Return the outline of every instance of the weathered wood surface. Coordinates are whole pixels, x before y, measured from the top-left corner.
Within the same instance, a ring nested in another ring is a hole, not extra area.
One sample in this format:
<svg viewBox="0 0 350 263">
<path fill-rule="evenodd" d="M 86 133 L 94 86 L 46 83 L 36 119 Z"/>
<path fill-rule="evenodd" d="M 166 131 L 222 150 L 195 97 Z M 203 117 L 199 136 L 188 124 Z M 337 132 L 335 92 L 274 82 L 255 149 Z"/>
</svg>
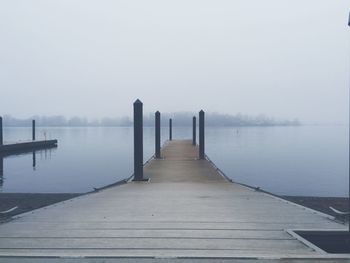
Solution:
<svg viewBox="0 0 350 263">
<path fill-rule="evenodd" d="M 8 144 L 6 144 L 0 145 L 0 154 L 3 155 L 9 155 L 13 153 L 17 153 L 29 151 L 39 149 L 56 147 L 57 145 L 57 140 L 39 140 L 37 141 L 26 141 Z"/>
<path fill-rule="evenodd" d="M 345 256 L 326 254 L 308 247 L 285 231 L 289 229 L 347 229 L 344 225 L 335 222 L 329 217 L 264 193 L 230 182 L 220 175 L 207 160 L 197 160 L 198 148 L 191 145 L 191 141 L 171 141 L 162 150 L 162 159 L 152 160 L 145 168 L 144 173 L 146 177 L 150 178 L 150 182 L 133 182 L 76 198 L 25 214 L 8 223 L 0 225 L 0 256 L 45 256 L 74 257 L 86 256 L 99 257 L 209 257 L 270 258 L 344 258 Z"/>
</svg>

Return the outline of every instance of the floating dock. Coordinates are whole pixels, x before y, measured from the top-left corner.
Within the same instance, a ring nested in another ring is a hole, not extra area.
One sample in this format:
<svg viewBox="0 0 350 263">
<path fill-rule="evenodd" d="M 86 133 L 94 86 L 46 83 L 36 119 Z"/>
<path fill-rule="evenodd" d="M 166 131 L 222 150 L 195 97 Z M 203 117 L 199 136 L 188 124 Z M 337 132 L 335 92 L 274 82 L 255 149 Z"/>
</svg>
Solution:
<svg viewBox="0 0 350 263">
<path fill-rule="evenodd" d="M 249 188 L 229 181 L 207 160 L 198 160 L 198 147 L 187 141 L 170 141 L 161 151 L 162 159 L 153 159 L 144 168 L 144 177 L 150 180 L 142 182 L 129 182 L 125 184 L 82 196 L 21 215 L 17 216 L 10 222 L 0 225 L 0 260 L 8 260 L 14 257 L 18 260 L 22 257 L 31 258 L 34 262 L 43 256 L 49 261 L 58 256 L 64 262 L 64 258 L 77 258 L 77 262 L 93 262 L 83 257 L 92 257 L 98 262 L 98 258 L 106 258 L 107 262 L 113 258 L 142 258 L 147 262 L 166 262 L 177 259 L 211 259 L 205 262 L 215 262 L 219 259 L 233 259 L 246 260 L 263 259 L 267 261 L 285 259 L 290 262 L 349 262 L 350 255 L 329 254 L 302 241 L 294 234 L 293 230 L 309 229 L 320 230 L 347 230 L 346 226 L 335 221 L 332 217 L 284 200 L 266 193 Z M 146 261 L 153 257 L 154 261 Z"/>
<path fill-rule="evenodd" d="M 34 150 L 41 149 L 56 147 L 57 147 L 58 140 L 40 140 L 36 141 L 31 141 L 19 142 L 10 144 L 6 144 L 0 145 L 0 154 L 2 155 L 6 155 L 14 153 L 26 152 Z"/>
</svg>

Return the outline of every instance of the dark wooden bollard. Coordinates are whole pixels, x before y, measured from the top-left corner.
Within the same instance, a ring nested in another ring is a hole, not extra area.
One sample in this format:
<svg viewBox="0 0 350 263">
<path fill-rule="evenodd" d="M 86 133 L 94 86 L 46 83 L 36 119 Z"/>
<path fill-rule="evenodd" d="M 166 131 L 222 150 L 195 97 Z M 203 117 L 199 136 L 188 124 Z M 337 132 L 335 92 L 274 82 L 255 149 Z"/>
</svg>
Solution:
<svg viewBox="0 0 350 263">
<path fill-rule="evenodd" d="M 134 177 L 133 181 L 143 181 L 143 105 L 141 101 L 140 100 L 136 100 L 133 105 L 134 109 Z"/>
<path fill-rule="evenodd" d="M 4 175 L 3 168 L 3 158 L 4 157 L 0 156 L 0 186 L 4 185 L 3 184 L 3 173 Z"/>
<path fill-rule="evenodd" d="M 32 139 L 33 141 L 36 139 L 35 136 L 36 138 L 35 133 L 35 120 L 32 120 Z"/>
<path fill-rule="evenodd" d="M 155 157 L 157 158 L 161 158 L 160 148 L 161 140 L 160 121 L 161 123 L 160 117 L 160 113 L 158 110 L 155 114 Z"/>
<path fill-rule="evenodd" d="M 3 145 L 3 126 L 2 117 L 0 117 L 0 145 Z"/>
<path fill-rule="evenodd" d="M 199 159 L 205 159 L 205 114 L 203 110 L 202 109 L 199 113 Z"/>
<path fill-rule="evenodd" d="M 172 138 L 172 120 L 170 117 L 169 122 L 169 139 L 171 142 Z"/>
<path fill-rule="evenodd" d="M 196 118 L 194 115 L 193 120 L 193 138 L 192 143 L 195 147 L 196 143 Z"/>
</svg>

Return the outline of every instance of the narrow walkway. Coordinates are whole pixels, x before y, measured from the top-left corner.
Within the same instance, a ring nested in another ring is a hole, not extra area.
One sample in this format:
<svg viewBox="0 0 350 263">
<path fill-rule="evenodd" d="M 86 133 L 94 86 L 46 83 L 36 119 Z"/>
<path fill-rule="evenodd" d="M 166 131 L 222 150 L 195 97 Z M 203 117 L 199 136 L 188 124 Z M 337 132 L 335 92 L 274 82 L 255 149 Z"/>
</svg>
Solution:
<svg viewBox="0 0 350 263">
<path fill-rule="evenodd" d="M 150 178 L 150 182 L 133 182 L 76 198 L 20 216 L 6 224 L 0 225 L 0 256 L 41 256 L 74 257 L 193 257 L 206 258 L 210 257 L 225 258 L 301 258 L 337 258 L 337 256 L 326 254 L 306 246 L 287 232 L 288 229 L 345 229 L 346 227 L 321 214 L 261 192 L 256 191 L 228 181 L 218 173 L 214 167 L 206 160 L 197 160 L 197 147 L 192 146 L 190 141 L 172 141 L 162 149 L 164 159 L 151 161 L 145 168 L 145 176 Z"/>
</svg>

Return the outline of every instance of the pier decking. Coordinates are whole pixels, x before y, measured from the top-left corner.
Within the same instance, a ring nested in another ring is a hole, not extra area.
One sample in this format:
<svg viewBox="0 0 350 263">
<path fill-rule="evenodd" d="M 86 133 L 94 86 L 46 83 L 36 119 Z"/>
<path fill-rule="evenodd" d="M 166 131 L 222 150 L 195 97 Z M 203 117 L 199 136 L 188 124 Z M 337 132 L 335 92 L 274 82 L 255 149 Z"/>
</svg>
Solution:
<svg viewBox="0 0 350 263">
<path fill-rule="evenodd" d="M 86 195 L 19 216 L 9 223 L 0 225 L 0 256 L 5 257 L 25 256 L 38 257 L 110 257 L 199 258 L 235 258 L 246 259 L 263 258 L 267 259 L 294 258 L 308 260 L 349 258 L 349 255 L 331 255 L 306 245 L 287 232 L 291 229 L 346 229 L 346 226 L 333 221 L 331 217 L 291 203 L 268 194 L 227 181 L 207 160 L 197 160 L 199 148 L 192 146 L 191 141 L 171 141 L 161 151 L 163 159 L 155 159 L 148 163 L 144 170 L 144 177 L 149 178 L 149 182 L 132 182 L 98 192 Z"/>
<path fill-rule="evenodd" d="M 40 140 L 34 141 L 28 141 L 13 143 L 0 145 L 0 154 L 3 155 L 10 155 L 14 153 L 18 153 L 31 151 L 39 149 L 51 148 L 57 146 L 57 140 Z"/>
</svg>

